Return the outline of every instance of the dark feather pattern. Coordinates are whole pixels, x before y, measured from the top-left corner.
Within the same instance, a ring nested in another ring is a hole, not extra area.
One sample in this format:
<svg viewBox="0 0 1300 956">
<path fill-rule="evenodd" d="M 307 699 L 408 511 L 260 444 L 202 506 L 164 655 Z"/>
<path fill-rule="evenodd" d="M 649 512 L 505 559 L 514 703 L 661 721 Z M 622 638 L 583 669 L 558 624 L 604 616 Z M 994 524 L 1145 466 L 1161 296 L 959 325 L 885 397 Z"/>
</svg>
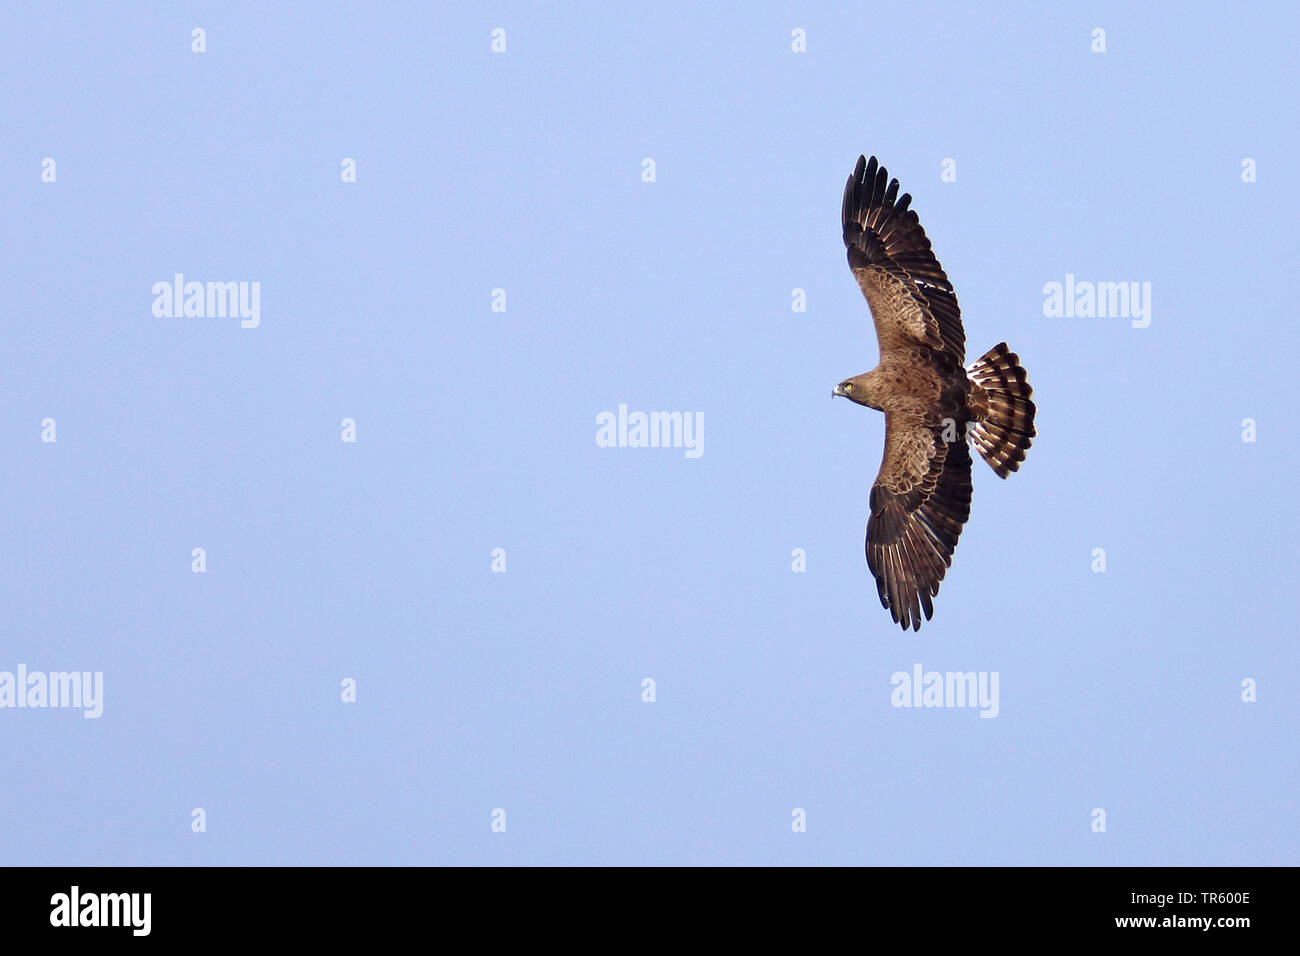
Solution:
<svg viewBox="0 0 1300 956">
<path fill-rule="evenodd" d="M 906 283 L 909 292 L 926 314 L 944 348 L 959 363 L 964 361 L 965 336 L 958 304 L 948 277 L 932 252 L 930 243 L 916 213 L 910 209 L 910 193 L 896 199 L 899 188 L 898 180 L 888 181 L 888 173 L 873 156 L 869 162 L 862 157 L 847 182 L 842 205 L 843 236 L 854 273 L 874 265 Z"/>
</svg>

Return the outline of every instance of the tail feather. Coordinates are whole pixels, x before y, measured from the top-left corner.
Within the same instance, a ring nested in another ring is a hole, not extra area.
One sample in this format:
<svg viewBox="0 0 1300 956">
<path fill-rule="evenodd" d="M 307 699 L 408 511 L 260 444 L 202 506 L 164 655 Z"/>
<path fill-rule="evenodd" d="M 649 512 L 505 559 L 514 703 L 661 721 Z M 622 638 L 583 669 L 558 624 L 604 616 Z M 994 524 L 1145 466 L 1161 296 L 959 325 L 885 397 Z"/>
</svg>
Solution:
<svg viewBox="0 0 1300 956">
<path fill-rule="evenodd" d="M 968 430 L 972 443 L 995 472 L 1002 478 L 1019 469 L 1036 433 L 1034 422 L 1036 407 L 1031 399 L 1032 390 L 1018 356 L 1003 342 L 993 347 L 968 369 L 968 377 L 984 391 L 986 411 L 982 420 L 972 422 Z"/>
</svg>

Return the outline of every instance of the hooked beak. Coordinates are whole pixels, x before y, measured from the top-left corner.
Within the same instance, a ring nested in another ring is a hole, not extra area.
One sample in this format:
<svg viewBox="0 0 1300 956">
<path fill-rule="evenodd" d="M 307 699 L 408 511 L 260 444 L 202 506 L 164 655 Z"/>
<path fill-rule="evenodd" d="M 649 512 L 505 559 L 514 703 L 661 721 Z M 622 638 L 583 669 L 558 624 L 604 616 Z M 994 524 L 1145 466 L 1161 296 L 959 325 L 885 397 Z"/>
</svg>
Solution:
<svg viewBox="0 0 1300 956">
<path fill-rule="evenodd" d="M 843 385 L 842 383 L 834 387 L 832 393 L 832 397 L 840 396 L 844 397 L 846 394 L 843 389 Z"/>
</svg>

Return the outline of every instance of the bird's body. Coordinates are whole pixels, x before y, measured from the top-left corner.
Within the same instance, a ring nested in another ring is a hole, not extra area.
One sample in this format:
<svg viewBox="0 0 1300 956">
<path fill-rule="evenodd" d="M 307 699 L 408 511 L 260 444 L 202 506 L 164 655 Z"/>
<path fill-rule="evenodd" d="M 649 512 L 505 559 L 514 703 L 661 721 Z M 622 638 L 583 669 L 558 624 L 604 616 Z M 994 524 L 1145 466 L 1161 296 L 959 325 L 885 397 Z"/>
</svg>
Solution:
<svg viewBox="0 0 1300 956">
<path fill-rule="evenodd" d="M 927 619 L 969 511 L 971 493 L 969 441 L 1002 478 L 1017 470 L 1035 434 L 1032 393 L 1017 357 L 1001 342 L 968 369 L 964 367 L 965 335 L 955 294 L 909 202 L 874 159 L 861 157 L 845 189 L 842 222 L 849 263 L 869 304 L 881 350 L 877 368 L 840 382 L 833 393 L 886 413 L 885 449 L 880 471 L 871 491 L 866 553 L 882 604 L 902 627 L 919 629 L 922 611 Z"/>
<path fill-rule="evenodd" d="M 944 355 L 924 347 L 910 349 L 895 349 L 883 354 L 877 368 L 846 381 L 855 385 L 852 396 L 853 400 L 882 412 L 917 410 L 925 410 L 942 401 L 946 387 L 951 388 L 955 377 L 965 380 L 964 369 L 944 360 Z"/>
</svg>

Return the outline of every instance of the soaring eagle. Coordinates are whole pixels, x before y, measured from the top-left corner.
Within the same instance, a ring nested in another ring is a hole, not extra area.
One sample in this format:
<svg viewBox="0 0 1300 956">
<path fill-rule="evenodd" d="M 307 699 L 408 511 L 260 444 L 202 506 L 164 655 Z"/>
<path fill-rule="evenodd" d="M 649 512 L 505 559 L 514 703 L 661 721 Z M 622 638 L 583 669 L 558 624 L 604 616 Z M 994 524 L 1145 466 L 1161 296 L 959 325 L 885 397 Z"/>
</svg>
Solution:
<svg viewBox="0 0 1300 956">
<path fill-rule="evenodd" d="M 885 444 L 882 464 L 870 493 L 865 555 L 883 605 L 902 628 L 920 629 L 922 610 L 927 620 L 969 511 L 972 489 L 970 443 L 1002 479 L 1018 469 L 1035 435 L 1033 393 L 1017 355 L 1001 342 L 965 369 L 965 337 L 956 296 L 906 195 L 898 196 L 899 185 L 874 158 L 859 157 L 843 196 L 842 224 L 849 265 L 869 304 L 880 348 L 880 362 L 874 370 L 840 382 L 832 393 L 885 413 Z"/>
</svg>

